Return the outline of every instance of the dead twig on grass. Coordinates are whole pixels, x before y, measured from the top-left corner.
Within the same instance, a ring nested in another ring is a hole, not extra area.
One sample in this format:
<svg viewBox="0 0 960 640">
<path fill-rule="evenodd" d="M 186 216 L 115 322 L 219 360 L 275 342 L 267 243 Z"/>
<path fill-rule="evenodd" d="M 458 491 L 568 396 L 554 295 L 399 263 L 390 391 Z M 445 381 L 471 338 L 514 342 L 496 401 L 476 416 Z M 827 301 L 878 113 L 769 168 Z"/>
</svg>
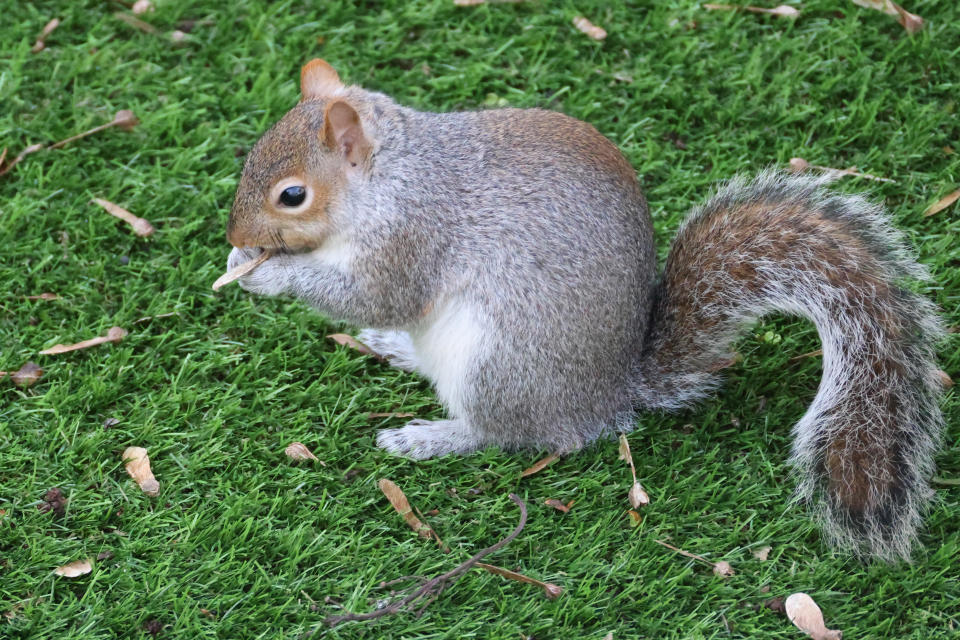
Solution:
<svg viewBox="0 0 960 640">
<path fill-rule="evenodd" d="M 331 628 L 343 622 L 370 620 L 396 614 L 402 611 L 410 610 L 415 606 L 420 606 L 416 611 L 417 617 L 447 588 L 487 556 L 501 549 L 517 537 L 523 529 L 527 520 L 527 511 L 525 503 L 518 495 L 510 493 L 509 498 L 520 508 L 520 522 L 510 534 L 495 544 L 479 552 L 452 570 L 428 580 L 412 576 L 399 579 L 401 581 L 407 579 L 419 579 L 422 583 L 419 587 L 405 597 L 398 599 L 375 611 L 361 614 L 348 612 L 342 615 L 330 616 L 325 621 Z M 387 585 L 397 584 L 397 581 L 390 581 L 382 584 Z"/>
</svg>

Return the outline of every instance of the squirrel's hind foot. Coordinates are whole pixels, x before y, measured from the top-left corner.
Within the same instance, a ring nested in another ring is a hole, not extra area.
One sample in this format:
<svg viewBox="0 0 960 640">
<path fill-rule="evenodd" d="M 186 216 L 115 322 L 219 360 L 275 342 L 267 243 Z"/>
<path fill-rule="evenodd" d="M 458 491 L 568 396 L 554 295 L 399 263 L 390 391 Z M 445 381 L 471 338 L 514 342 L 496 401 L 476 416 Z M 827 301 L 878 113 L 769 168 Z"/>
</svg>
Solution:
<svg viewBox="0 0 960 640">
<path fill-rule="evenodd" d="M 468 454 L 484 448 L 485 444 L 463 419 L 453 419 L 436 421 L 418 420 L 409 421 L 403 428 L 380 430 L 377 435 L 377 445 L 392 453 L 415 459 L 425 459 L 454 453 L 459 454 Z"/>
</svg>

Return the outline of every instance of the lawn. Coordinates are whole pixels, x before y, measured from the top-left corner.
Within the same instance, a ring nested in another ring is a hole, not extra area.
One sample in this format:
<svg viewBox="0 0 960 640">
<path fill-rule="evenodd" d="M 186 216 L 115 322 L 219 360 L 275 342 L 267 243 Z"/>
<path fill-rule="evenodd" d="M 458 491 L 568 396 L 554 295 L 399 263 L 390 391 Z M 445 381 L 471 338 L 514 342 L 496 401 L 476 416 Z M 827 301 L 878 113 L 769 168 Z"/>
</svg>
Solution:
<svg viewBox="0 0 960 640">
<path fill-rule="evenodd" d="M 11 157 L 30 144 L 53 142 L 111 120 L 118 109 L 132 109 L 142 122 L 132 132 L 110 129 L 60 149 L 35 152 L 0 179 L 0 370 L 14 370 L 31 359 L 45 372 L 29 389 L 0 382 L 0 638 L 298 638 L 311 629 L 328 638 L 622 639 L 627 638 L 802 638 L 786 618 L 764 604 L 799 590 L 811 594 L 845 638 L 947 638 L 960 636 L 960 486 L 940 483 L 912 564 L 863 564 L 825 547 L 804 510 L 791 505 L 790 430 L 817 391 L 820 359 L 795 357 L 819 348 L 815 330 L 806 322 L 774 317 L 744 335 L 723 391 L 693 411 L 639 416 L 629 440 L 640 477 L 652 500 L 636 521 L 628 514 L 630 473 L 610 438 L 522 479 L 519 473 L 547 452 L 477 454 L 416 463 L 388 455 L 373 445 L 377 428 L 402 425 L 402 418 L 369 418 L 371 412 L 410 412 L 427 419 L 443 415 L 427 383 L 325 339 L 326 334 L 355 330 L 319 316 L 297 302 L 251 297 L 234 285 L 214 294 L 209 287 L 226 263 L 225 224 L 245 154 L 264 131 L 298 100 L 298 68 L 313 56 L 329 60 L 344 78 L 426 111 L 545 106 L 588 121 L 618 144 L 636 169 L 650 201 L 662 256 L 683 215 L 723 179 L 802 157 L 816 165 L 859 168 L 893 183 L 846 177 L 837 187 L 884 202 L 934 276 L 922 289 L 941 306 L 947 326 L 960 327 L 960 203 L 927 218 L 923 210 L 960 185 L 960 33 L 955 2 L 918 0 L 906 4 L 928 24 L 911 37 L 892 18 L 844 0 L 787 1 L 803 11 L 797 20 L 706 9 L 694 2 L 545 1 L 455 8 L 451 0 L 362 2 L 157 2 L 157 11 L 143 16 L 160 34 L 144 33 L 115 17 L 123 2 L 5 2 L 0 30 L 0 141 Z M 473 570 L 418 617 L 408 614 L 326 630 L 321 621 L 342 610 L 371 611 L 384 593 L 376 583 L 407 574 L 441 574 L 509 533 L 519 518 L 511 491 L 527 501 L 530 522 L 515 541 L 487 561 L 562 586 L 563 596 L 548 601 L 537 588 Z M 414 535 L 377 488 L 384 477 L 394 480 L 452 550 L 448 554 Z M 960 479 L 960 402 L 954 389 L 942 401 L 948 427 L 937 476 Z M 121 453 L 131 445 L 148 448 L 161 494 L 147 497 L 125 473 Z M 158 232 L 145 239 L 89 202 L 94 196 L 115 202 L 152 221 Z M 114 325 L 130 331 L 121 342 L 55 356 L 37 355 L 41 349 L 105 334 Z M 734 567 L 735 576 L 720 579 L 708 566 L 659 546 L 657 539 Z M 960 377 L 960 335 L 951 334 L 941 347 L 941 368 Z M 100 556 L 91 573 L 73 579 L 52 574 L 60 564 Z M 606 41 L 595 42 L 571 26 L 579 13 L 608 30 Z M 294 464 L 283 453 L 293 440 L 307 444 L 320 461 Z M 38 509 L 53 486 L 67 498 L 63 515 Z M 62 21 L 39 53 L 29 51 L 38 33 L 52 16 Z M 549 498 L 575 502 L 567 514 L 543 504 Z M 178 47 L 166 37 L 175 28 L 189 33 Z M 772 547 L 764 562 L 752 552 Z M 25 298 L 55 292 L 55 300 Z"/>
</svg>

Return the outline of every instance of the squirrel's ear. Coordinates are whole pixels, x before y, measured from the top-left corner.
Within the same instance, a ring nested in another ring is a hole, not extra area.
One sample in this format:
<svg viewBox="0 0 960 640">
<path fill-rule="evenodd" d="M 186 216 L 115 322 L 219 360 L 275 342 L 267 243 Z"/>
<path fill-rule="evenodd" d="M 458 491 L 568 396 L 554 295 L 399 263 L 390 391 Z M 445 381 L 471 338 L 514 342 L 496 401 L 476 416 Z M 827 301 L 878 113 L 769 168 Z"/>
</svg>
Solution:
<svg viewBox="0 0 960 640">
<path fill-rule="evenodd" d="M 344 86 L 334 68 L 322 59 L 313 59 L 301 68 L 301 86 L 302 100 L 331 96 L 337 90 Z"/>
<path fill-rule="evenodd" d="M 353 167 L 368 157 L 372 145 L 365 136 L 359 116 L 354 108 L 345 101 L 341 100 L 334 100 L 327 105 L 324 114 L 324 128 L 322 134 L 322 138 L 327 147 L 332 150 L 340 149 L 347 160 Z"/>
</svg>

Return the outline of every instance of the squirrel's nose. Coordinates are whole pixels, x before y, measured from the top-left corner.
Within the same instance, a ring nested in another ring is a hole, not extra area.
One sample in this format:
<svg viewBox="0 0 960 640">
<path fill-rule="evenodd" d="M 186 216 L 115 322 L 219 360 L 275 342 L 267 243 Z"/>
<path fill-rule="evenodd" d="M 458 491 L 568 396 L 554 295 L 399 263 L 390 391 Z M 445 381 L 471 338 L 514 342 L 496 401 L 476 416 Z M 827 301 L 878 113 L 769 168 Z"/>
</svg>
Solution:
<svg viewBox="0 0 960 640">
<path fill-rule="evenodd" d="M 237 248 L 250 248 L 259 246 L 257 240 L 259 236 L 259 232 L 250 232 L 252 231 L 236 224 L 232 217 L 228 223 L 227 236 L 228 243 Z"/>
</svg>

